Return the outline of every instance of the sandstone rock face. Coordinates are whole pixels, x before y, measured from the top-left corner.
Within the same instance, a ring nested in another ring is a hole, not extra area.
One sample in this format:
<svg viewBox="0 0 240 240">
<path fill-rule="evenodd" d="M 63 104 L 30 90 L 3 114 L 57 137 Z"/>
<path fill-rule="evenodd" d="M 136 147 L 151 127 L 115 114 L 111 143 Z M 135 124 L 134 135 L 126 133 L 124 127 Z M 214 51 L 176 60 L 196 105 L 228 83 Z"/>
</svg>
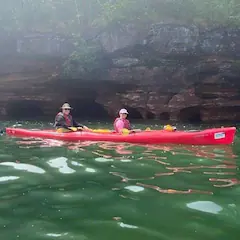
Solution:
<svg viewBox="0 0 240 240">
<path fill-rule="evenodd" d="M 53 116 L 64 101 L 70 101 L 76 109 L 76 113 L 82 114 L 92 110 L 98 119 L 98 114 L 114 117 L 121 106 L 128 108 L 132 116 L 146 119 L 151 118 L 173 121 L 201 121 L 205 122 L 218 121 L 240 121 L 240 30 L 223 28 L 213 29 L 201 29 L 196 26 L 189 26 L 173 24 L 163 24 L 159 23 L 138 31 L 133 25 L 126 26 L 118 31 L 114 29 L 100 34 L 96 39 L 101 42 L 107 57 L 112 59 L 112 64 L 106 68 L 106 74 L 100 76 L 97 80 L 95 75 L 85 80 L 79 75 L 79 80 L 63 79 L 61 75 L 63 59 L 67 57 L 74 48 L 66 39 L 42 36 L 37 35 L 18 38 L 8 41 L 12 46 L 8 52 L 2 43 L 7 39 L 0 40 L 0 56 L 1 60 L 0 69 L 0 116 L 15 116 L 17 109 L 27 109 L 37 115 L 44 115 Z M 39 44 L 45 51 L 39 51 Z"/>
</svg>

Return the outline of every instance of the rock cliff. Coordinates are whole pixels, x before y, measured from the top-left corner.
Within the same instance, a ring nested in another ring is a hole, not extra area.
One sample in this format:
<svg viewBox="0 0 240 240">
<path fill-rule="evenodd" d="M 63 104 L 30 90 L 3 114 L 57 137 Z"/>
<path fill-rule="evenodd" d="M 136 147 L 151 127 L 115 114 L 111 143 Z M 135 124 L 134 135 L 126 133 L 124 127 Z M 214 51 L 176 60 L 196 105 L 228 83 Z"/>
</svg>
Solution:
<svg viewBox="0 0 240 240">
<path fill-rule="evenodd" d="M 14 37 L 9 41 L 10 37 L 0 42 L 0 55 L 1 59 L 0 72 L 0 112 L 1 116 L 18 117 L 24 116 L 31 117 L 40 115 L 53 116 L 64 101 L 68 101 L 74 106 L 76 115 L 97 118 L 111 116 L 115 116 L 118 109 L 122 107 L 128 108 L 132 117 L 136 118 L 168 120 L 175 121 L 201 121 L 205 122 L 218 121 L 240 121 L 240 30 L 227 28 L 202 28 L 195 26 L 191 26 L 172 24 L 155 24 L 137 31 L 133 24 L 120 29 L 102 32 L 91 40 L 100 44 L 103 49 L 103 53 L 109 62 L 102 66 L 101 73 L 97 74 L 88 73 L 81 75 L 76 79 L 67 79 L 62 76 L 62 63 L 75 47 L 69 43 L 72 42 L 62 37 L 31 35 L 20 38 Z M 12 51 L 7 50 L 4 42 L 8 41 L 8 49 Z"/>
</svg>

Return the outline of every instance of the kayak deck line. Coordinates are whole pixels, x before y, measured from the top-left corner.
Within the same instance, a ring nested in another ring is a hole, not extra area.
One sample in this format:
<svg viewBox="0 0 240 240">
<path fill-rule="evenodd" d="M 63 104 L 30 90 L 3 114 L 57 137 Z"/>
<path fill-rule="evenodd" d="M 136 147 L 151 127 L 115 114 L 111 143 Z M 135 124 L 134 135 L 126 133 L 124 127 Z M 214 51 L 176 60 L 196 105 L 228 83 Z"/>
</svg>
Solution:
<svg viewBox="0 0 240 240">
<path fill-rule="evenodd" d="M 94 141 L 117 142 L 133 143 L 154 144 L 160 144 L 164 143 L 175 144 L 198 145 L 227 145 L 233 143 L 236 132 L 236 127 L 224 127 L 220 128 L 214 128 L 196 131 L 177 131 L 171 132 L 163 130 L 155 130 L 145 131 L 133 133 L 127 135 L 123 135 L 116 133 L 100 133 L 83 131 L 75 132 L 59 133 L 54 130 L 33 130 L 29 129 L 17 128 L 6 128 L 6 134 L 10 136 L 21 137 L 36 138 L 51 139 L 74 142 L 75 141 Z"/>
</svg>

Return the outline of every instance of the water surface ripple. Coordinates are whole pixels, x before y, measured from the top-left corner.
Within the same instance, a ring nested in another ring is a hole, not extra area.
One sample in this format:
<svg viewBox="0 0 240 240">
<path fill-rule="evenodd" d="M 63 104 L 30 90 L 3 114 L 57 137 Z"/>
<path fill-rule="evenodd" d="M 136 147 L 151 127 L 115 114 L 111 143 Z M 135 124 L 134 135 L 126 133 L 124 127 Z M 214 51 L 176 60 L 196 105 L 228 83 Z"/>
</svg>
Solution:
<svg viewBox="0 0 240 240">
<path fill-rule="evenodd" d="M 89 142 L 75 143 L 65 143 L 60 141 L 48 140 L 18 139 L 2 136 L 0 140 L 0 182 L 1 186 L 0 205 L 1 213 L 0 218 L 1 228 L 0 235 L 2 239 L 11 240 L 20 239 L 27 240 L 60 239 L 97 240 L 116 239 L 143 240 L 147 239 L 178 240 L 209 240 L 238 239 L 240 231 L 240 212 L 239 197 L 240 193 L 239 178 L 240 145 L 238 138 L 234 146 L 185 146 L 163 145 L 139 145 Z"/>
</svg>

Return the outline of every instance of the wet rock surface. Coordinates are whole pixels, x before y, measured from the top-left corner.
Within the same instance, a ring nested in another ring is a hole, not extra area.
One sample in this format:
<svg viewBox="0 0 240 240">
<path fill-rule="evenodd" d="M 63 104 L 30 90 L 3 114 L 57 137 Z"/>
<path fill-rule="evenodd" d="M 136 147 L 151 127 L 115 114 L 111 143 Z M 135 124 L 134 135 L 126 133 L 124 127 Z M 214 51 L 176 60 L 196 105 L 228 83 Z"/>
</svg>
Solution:
<svg viewBox="0 0 240 240">
<path fill-rule="evenodd" d="M 105 54 L 113 62 L 105 67 L 104 74 L 99 75 L 88 73 L 88 78 L 79 75 L 79 79 L 67 79 L 62 76 L 62 63 L 71 52 L 73 48 L 65 39 L 54 38 L 53 42 L 44 36 L 29 36 L 25 38 L 11 38 L 11 51 L 7 52 L 2 43 L 7 40 L 1 40 L 0 49 L 1 64 L 0 69 L 0 116 L 17 117 L 16 109 L 20 109 L 19 116 L 30 109 L 38 109 L 38 111 L 29 110 L 33 116 L 42 115 L 51 116 L 55 114 L 61 104 L 65 101 L 69 101 L 75 108 L 75 114 L 80 116 L 84 115 L 97 118 L 110 116 L 114 117 L 119 108 L 124 107 L 128 108 L 133 117 L 147 119 L 152 118 L 175 121 L 236 121 L 240 120 L 240 30 L 227 28 L 203 29 L 196 26 L 189 26 L 173 24 L 158 24 L 136 30 L 132 25 L 126 26 L 118 31 L 107 31 L 95 37 L 101 43 Z M 37 47 L 36 42 L 43 46 L 45 52 L 35 51 Z M 91 113 L 86 114 L 88 108 L 95 111 L 95 115 Z"/>
</svg>

